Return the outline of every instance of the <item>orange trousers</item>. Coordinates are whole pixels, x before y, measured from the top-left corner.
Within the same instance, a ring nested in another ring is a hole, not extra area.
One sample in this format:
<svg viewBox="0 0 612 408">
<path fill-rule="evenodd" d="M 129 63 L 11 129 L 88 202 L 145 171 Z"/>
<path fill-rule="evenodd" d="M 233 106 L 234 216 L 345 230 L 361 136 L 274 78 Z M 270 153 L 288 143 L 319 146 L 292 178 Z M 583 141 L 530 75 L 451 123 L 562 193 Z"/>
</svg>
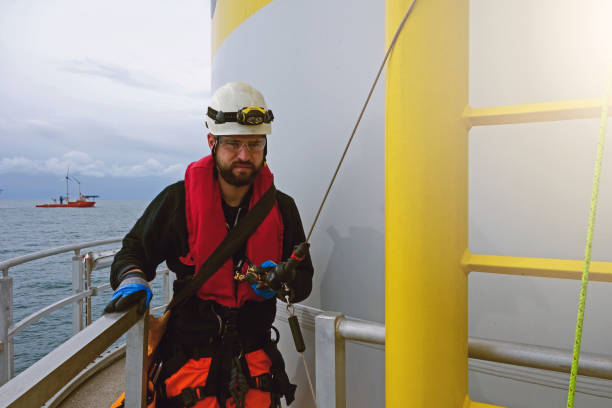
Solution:
<svg viewBox="0 0 612 408">
<path fill-rule="evenodd" d="M 165 380 L 166 390 L 167 397 L 173 397 L 179 395 L 183 389 L 190 387 L 194 388 L 200 386 L 205 386 L 209 373 L 212 358 L 208 357 L 197 359 L 190 359 L 184 366 L 171 376 Z M 271 361 L 264 351 L 259 349 L 245 355 L 246 360 L 251 376 L 255 377 L 263 374 L 270 373 Z M 249 389 L 246 395 L 245 402 L 245 408 L 269 408 L 271 404 L 271 398 L 270 393 L 254 389 Z M 218 403 L 216 397 L 210 396 L 198 401 L 192 408 L 221 408 Z M 231 398 L 226 401 L 226 408 L 231 408 L 236 407 Z"/>
</svg>

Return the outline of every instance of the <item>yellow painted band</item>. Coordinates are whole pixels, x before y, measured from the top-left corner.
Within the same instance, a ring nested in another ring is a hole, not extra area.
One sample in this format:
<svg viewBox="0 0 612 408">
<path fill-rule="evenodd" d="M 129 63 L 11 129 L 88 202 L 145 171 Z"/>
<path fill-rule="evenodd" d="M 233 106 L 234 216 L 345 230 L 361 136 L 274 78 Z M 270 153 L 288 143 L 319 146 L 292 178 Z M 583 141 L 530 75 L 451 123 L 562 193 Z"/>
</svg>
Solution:
<svg viewBox="0 0 612 408">
<path fill-rule="evenodd" d="M 226 38 L 241 24 L 256 12 L 273 0 L 218 0 L 216 6 L 211 25 L 211 32 L 212 42 L 211 46 L 212 58 L 216 54 L 217 50 Z"/>
</svg>

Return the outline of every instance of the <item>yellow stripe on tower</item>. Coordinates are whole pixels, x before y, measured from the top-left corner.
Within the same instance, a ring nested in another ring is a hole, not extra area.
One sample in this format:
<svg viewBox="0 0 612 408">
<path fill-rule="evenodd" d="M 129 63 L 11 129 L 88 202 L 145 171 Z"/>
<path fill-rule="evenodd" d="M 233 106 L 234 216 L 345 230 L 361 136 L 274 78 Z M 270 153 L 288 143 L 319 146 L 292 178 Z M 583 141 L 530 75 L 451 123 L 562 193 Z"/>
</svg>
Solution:
<svg viewBox="0 0 612 408">
<path fill-rule="evenodd" d="M 455 408 L 463 407 L 468 391 L 467 340 L 467 277 L 460 262 L 467 248 L 468 214 L 468 137 L 462 115 L 468 103 L 468 0 L 418 0 L 390 58 L 387 74 L 386 95 L 386 163 L 385 230 L 386 276 L 385 280 L 386 350 L 386 407 Z M 411 0 L 386 0 L 386 40 L 390 42 Z"/>
<path fill-rule="evenodd" d="M 211 58 L 216 52 L 225 39 L 241 24 L 256 12 L 273 0 L 217 0 L 216 7 L 211 24 L 212 42 L 211 47 L 212 53 Z"/>
</svg>

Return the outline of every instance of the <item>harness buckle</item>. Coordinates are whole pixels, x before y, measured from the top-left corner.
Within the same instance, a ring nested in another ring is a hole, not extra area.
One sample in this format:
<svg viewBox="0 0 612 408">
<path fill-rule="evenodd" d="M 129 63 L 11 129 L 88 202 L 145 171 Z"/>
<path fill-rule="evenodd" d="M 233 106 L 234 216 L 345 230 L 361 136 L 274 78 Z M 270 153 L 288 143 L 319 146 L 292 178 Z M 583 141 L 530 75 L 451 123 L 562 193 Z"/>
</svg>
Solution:
<svg viewBox="0 0 612 408">
<path fill-rule="evenodd" d="M 222 340 L 225 340 L 226 336 L 233 337 L 238 337 L 238 319 L 239 311 L 238 309 L 226 308 L 224 311 L 223 316 L 221 316 L 223 327 L 221 331 Z"/>
<path fill-rule="evenodd" d="M 255 377 L 256 388 L 263 391 L 272 391 L 273 381 L 271 374 L 266 373 L 259 376 Z"/>
</svg>

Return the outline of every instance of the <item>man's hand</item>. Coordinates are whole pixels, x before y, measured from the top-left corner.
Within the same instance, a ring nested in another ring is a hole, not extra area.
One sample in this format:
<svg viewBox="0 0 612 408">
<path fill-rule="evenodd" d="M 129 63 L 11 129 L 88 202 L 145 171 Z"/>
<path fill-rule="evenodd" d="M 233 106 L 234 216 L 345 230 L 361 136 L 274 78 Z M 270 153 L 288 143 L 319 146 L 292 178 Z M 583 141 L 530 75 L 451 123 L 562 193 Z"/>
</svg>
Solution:
<svg viewBox="0 0 612 408">
<path fill-rule="evenodd" d="M 267 286 L 275 290 L 279 290 L 284 284 L 291 286 L 294 280 L 292 272 L 287 267 L 287 262 L 281 262 L 272 268 L 264 275 Z"/>
<path fill-rule="evenodd" d="M 277 290 L 271 288 L 266 281 L 265 283 L 253 284 L 251 286 L 256 293 L 260 296 L 266 299 L 269 299 L 275 296 L 277 292 Z M 273 270 L 278 265 L 270 260 L 263 262 L 260 266 L 261 270 L 264 276 L 264 280 L 265 280 L 269 272 Z"/>
<path fill-rule="evenodd" d="M 126 311 L 135 304 L 138 304 L 138 313 L 143 314 L 149 304 L 152 297 L 152 293 L 148 283 L 142 276 L 142 274 L 128 272 L 117 289 L 113 294 L 110 301 L 106 306 L 104 310 L 105 313 L 119 312 Z"/>
<path fill-rule="evenodd" d="M 283 262 L 276 264 L 270 261 L 266 261 L 260 266 L 263 277 L 263 283 L 262 283 L 253 288 L 262 288 L 271 289 L 278 297 L 284 300 L 288 296 L 291 301 L 294 297 L 293 285 L 294 283 L 294 272 L 287 262 Z"/>
</svg>

